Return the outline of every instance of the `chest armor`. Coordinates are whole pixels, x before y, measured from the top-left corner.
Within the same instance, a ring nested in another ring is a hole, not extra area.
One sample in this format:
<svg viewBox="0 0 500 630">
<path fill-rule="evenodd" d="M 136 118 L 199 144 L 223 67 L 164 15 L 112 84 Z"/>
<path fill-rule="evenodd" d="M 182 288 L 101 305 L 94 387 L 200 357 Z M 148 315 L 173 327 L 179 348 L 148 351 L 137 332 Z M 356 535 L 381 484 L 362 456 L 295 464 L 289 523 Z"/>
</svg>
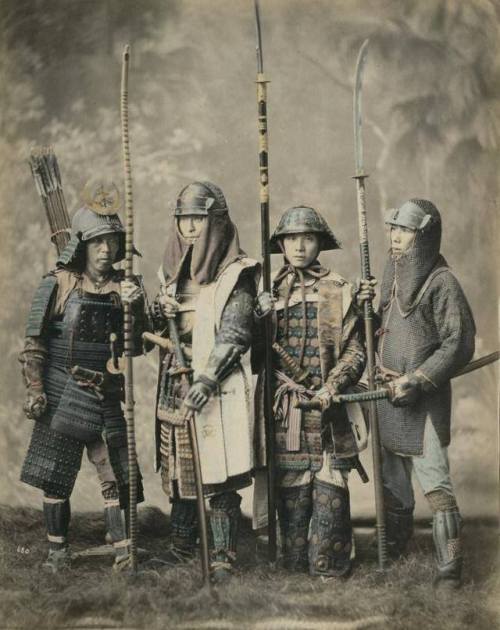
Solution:
<svg viewBox="0 0 500 630">
<path fill-rule="evenodd" d="M 300 357 L 302 342 L 305 336 L 305 348 L 304 355 L 301 365 L 309 371 L 311 385 L 316 389 L 322 386 L 318 329 L 318 311 L 316 302 L 306 302 L 306 314 L 307 324 L 304 328 L 303 305 L 300 303 L 288 308 L 288 335 L 284 334 L 286 323 L 284 310 L 278 310 L 277 315 L 277 342 L 284 348 L 287 353 L 298 361 Z M 274 354 L 274 367 L 279 370 L 288 373 L 287 369 L 276 354 Z"/>
<path fill-rule="evenodd" d="M 121 354 L 123 346 L 123 310 L 119 295 L 114 292 L 103 294 L 96 294 L 74 289 L 68 298 L 61 317 L 52 321 L 49 327 L 49 341 L 51 362 L 62 363 L 67 367 L 78 365 L 91 369 L 103 370 L 107 359 L 111 356 L 110 343 L 110 333 L 115 333 L 118 338 L 116 349 L 117 354 Z"/>
<path fill-rule="evenodd" d="M 197 300 L 200 290 L 200 285 L 191 279 L 185 279 L 180 282 L 177 293 L 176 298 L 181 305 L 178 317 L 176 318 L 179 334 L 182 340 L 189 343 L 191 342 L 193 328 L 195 323 Z"/>
</svg>

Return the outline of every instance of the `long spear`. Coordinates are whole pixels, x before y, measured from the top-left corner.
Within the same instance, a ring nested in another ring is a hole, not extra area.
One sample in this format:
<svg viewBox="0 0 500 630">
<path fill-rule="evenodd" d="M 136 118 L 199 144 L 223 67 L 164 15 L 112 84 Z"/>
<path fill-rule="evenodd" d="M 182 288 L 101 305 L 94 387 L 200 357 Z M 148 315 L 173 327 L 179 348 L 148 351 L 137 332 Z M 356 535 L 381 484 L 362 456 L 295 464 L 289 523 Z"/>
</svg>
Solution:
<svg viewBox="0 0 500 630">
<path fill-rule="evenodd" d="M 271 292 L 271 272 L 269 238 L 270 233 L 269 220 L 269 187 L 268 154 L 267 101 L 267 80 L 264 75 L 262 45 L 259 8 L 258 0 L 254 0 L 256 25 L 257 87 L 259 150 L 259 170 L 260 192 L 261 226 L 261 243 L 263 263 L 263 291 Z M 271 563 L 275 563 L 277 550 L 276 537 L 276 502 L 275 479 L 275 443 L 274 420 L 272 406 L 273 397 L 272 380 L 272 347 L 273 339 L 272 322 L 270 314 L 265 319 L 265 374 L 264 407 L 266 434 L 266 450 L 268 489 L 268 558 Z"/>
<path fill-rule="evenodd" d="M 127 429 L 127 437 L 129 480 L 129 506 L 130 550 L 131 566 L 132 572 L 137 573 L 137 460 L 135 436 L 133 383 L 133 346 L 132 315 L 130 303 L 125 302 L 123 306 L 124 310 L 124 345 L 125 367 L 125 417 Z M 123 51 L 121 85 L 121 114 L 123 161 L 125 188 L 125 218 L 126 222 L 125 259 L 125 279 L 131 281 L 133 277 L 133 250 L 134 228 L 133 202 L 129 134 L 128 105 L 128 79 L 130 48 L 127 44 Z"/>
<path fill-rule="evenodd" d="M 371 279 L 365 192 L 365 174 L 363 164 L 362 124 L 362 78 L 367 55 L 369 40 L 365 40 L 360 49 L 356 67 L 353 106 L 355 154 L 355 174 L 357 197 L 361 267 L 361 274 L 363 279 L 367 280 Z M 384 570 L 387 560 L 385 518 L 383 498 L 382 463 L 379 430 L 376 402 L 372 400 L 369 404 L 369 416 L 371 435 L 376 516 L 376 525 L 379 569 Z M 374 342 L 373 309 L 372 302 L 367 300 L 364 304 L 364 316 L 367 358 L 367 366 L 368 386 L 370 390 L 375 390 L 375 347 Z"/>
</svg>

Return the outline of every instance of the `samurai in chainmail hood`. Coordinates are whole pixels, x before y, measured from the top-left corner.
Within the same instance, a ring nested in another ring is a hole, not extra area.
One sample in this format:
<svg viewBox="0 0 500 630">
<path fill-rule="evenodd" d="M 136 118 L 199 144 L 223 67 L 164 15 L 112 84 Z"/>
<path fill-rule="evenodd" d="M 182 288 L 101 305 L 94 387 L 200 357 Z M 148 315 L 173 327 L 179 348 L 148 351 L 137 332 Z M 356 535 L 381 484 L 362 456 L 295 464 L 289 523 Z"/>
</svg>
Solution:
<svg viewBox="0 0 500 630">
<path fill-rule="evenodd" d="M 365 353 L 359 315 L 352 301 L 351 285 L 342 277 L 318 262 L 320 251 L 340 249 L 340 243 L 320 213 L 310 206 L 295 206 L 283 214 L 270 241 L 271 252 L 284 256 L 284 263 L 272 278 L 272 298 L 264 293 L 259 296 L 258 311 L 263 317 L 270 308 L 274 329 L 273 357 L 274 377 L 275 460 L 277 475 L 277 506 L 280 525 L 284 566 L 291 571 L 306 571 L 315 576 L 347 576 L 351 570 L 352 534 L 348 480 L 348 472 L 359 463 L 358 452 L 362 447 L 354 436 L 366 435 L 363 416 L 358 405 L 348 411 L 346 405 L 332 404 L 332 396 L 356 384 L 364 369 Z M 323 411 L 300 411 L 294 403 L 314 396 L 322 401 Z M 260 436 L 264 435 L 262 395 L 263 385 L 262 373 L 257 388 Z M 261 526 L 259 494 L 264 483 L 261 477 L 256 476 L 255 526 Z"/>
<path fill-rule="evenodd" d="M 383 457 L 384 494 L 388 543 L 394 557 L 402 553 L 412 533 L 414 501 L 411 479 L 412 468 L 434 514 L 434 537 L 438 562 L 438 577 L 441 584 L 448 586 L 459 586 L 461 573 L 461 558 L 459 539 L 461 522 L 451 481 L 447 456 L 447 447 L 450 441 L 451 393 L 450 378 L 472 358 L 474 350 L 475 324 L 468 302 L 460 286 L 440 252 L 442 225 L 440 213 L 432 202 L 422 199 L 411 199 L 390 214 L 386 222 L 390 228 L 391 249 L 383 276 L 379 314 L 382 322 L 378 331 L 378 376 L 381 382 L 392 382 L 393 394 L 392 399 L 377 402 Z"/>
<path fill-rule="evenodd" d="M 229 578 L 235 557 L 241 498 L 237 490 L 250 485 L 253 466 L 253 419 L 251 393 L 250 347 L 253 325 L 253 311 L 260 266 L 241 250 L 236 227 L 231 221 L 225 197 L 219 187 L 210 182 L 192 182 L 180 192 L 174 213 L 168 223 L 167 245 L 159 273 L 161 288 L 153 306 L 155 329 L 164 336 L 171 336 L 172 322 L 180 338 L 188 367 L 193 373 L 193 383 L 184 391 L 185 382 L 177 373 L 178 364 L 174 349 L 165 351 L 161 359 L 156 416 L 157 426 L 157 460 L 162 476 L 162 485 L 172 504 L 171 518 L 172 540 L 166 555 L 167 562 L 178 562 L 193 557 L 198 533 L 194 471 L 187 424 L 180 417 L 189 405 L 195 414 L 205 495 L 210 497 L 211 513 L 210 519 L 214 545 L 212 556 L 212 575 L 215 580 Z"/>
<path fill-rule="evenodd" d="M 411 310 L 417 299 L 420 289 L 434 268 L 448 265 L 440 253 L 441 239 L 441 219 L 439 211 L 431 202 L 419 199 L 411 199 L 400 208 L 392 211 L 386 222 L 390 226 L 400 227 L 414 231 L 414 239 L 411 247 L 405 252 L 392 252 L 386 265 L 381 290 L 381 305 L 388 305 L 394 285 L 395 295 L 400 312 L 408 314 Z"/>
</svg>

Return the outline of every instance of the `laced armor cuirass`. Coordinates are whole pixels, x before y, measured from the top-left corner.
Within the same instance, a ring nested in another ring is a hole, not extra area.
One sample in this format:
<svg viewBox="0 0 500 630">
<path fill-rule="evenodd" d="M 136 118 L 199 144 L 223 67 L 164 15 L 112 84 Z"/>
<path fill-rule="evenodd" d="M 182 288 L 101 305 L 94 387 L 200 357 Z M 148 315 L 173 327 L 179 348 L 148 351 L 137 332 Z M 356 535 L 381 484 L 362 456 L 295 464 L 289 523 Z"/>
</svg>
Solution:
<svg viewBox="0 0 500 630">
<path fill-rule="evenodd" d="M 116 293 L 94 294 L 75 289 L 70 295 L 61 318 L 52 321 L 48 328 L 48 360 L 45 368 L 44 379 L 48 400 L 48 406 L 45 420 L 54 430 L 85 442 L 89 442 L 100 437 L 105 425 L 108 439 L 123 441 L 124 429 L 119 397 L 117 393 L 105 396 L 101 401 L 92 389 L 79 386 L 70 373 L 70 369 L 77 365 L 84 368 L 101 372 L 106 371 L 106 364 L 111 355 L 110 336 L 113 332 L 118 336 L 117 352 L 121 354 L 123 321 L 123 313 L 120 298 Z"/>
<path fill-rule="evenodd" d="M 301 341 L 305 333 L 306 338 L 303 358 L 301 364 L 309 373 L 309 388 L 318 390 L 322 384 L 322 380 L 320 360 L 319 339 L 317 321 L 317 304 L 312 302 L 306 302 L 306 310 L 307 326 L 305 330 L 301 324 L 303 320 L 302 311 L 302 304 L 296 304 L 288 310 L 288 334 L 285 334 L 285 315 L 283 309 L 277 312 L 277 342 L 282 346 L 284 350 L 298 362 L 300 358 L 301 348 Z M 286 373 L 287 369 L 278 355 L 274 353 L 274 368 Z"/>
</svg>

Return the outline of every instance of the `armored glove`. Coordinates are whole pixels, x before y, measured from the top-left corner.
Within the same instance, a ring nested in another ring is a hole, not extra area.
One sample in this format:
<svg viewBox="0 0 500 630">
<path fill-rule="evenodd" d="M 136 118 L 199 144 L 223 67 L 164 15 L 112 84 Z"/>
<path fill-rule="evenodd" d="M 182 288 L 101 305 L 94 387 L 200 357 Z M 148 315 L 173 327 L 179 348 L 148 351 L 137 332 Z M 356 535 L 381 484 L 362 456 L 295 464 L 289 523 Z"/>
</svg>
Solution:
<svg viewBox="0 0 500 630">
<path fill-rule="evenodd" d="M 209 398 L 215 390 L 217 383 L 206 377 L 200 375 L 190 388 L 184 400 L 183 406 L 187 416 L 190 411 L 200 411 L 208 401 Z"/>
<path fill-rule="evenodd" d="M 321 406 L 321 411 L 324 411 L 329 408 L 331 404 L 335 402 L 335 397 L 339 392 L 336 386 L 331 384 L 326 384 L 316 392 L 314 398 L 311 400 L 318 401 Z"/>
<path fill-rule="evenodd" d="M 274 308 L 274 304 L 276 300 L 272 296 L 269 292 L 262 292 L 255 298 L 255 305 L 254 312 L 257 318 L 262 318 L 268 315 Z"/>
<path fill-rule="evenodd" d="M 38 338 L 28 337 L 25 342 L 25 347 L 18 360 L 22 363 L 22 372 L 25 384 L 27 388 L 26 398 L 23 409 L 28 418 L 36 420 L 40 418 L 45 412 L 47 405 L 47 398 L 43 386 L 43 368 L 46 356 L 46 350 L 43 344 Z"/>
<path fill-rule="evenodd" d="M 27 418 L 35 420 L 39 419 L 45 412 L 47 405 L 47 398 L 45 392 L 44 393 L 42 382 L 38 383 L 33 383 L 29 385 L 26 394 L 26 399 L 23 408 Z"/>
<path fill-rule="evenodd" d="M 175 318 L 179 308 L 180 304 L 174 298 L 164 294 L 158 295 L 157 301 L 159 304 L 163 315 L 167 318 Z"/>
<path fill-rule="evenodd" d="M 411 373 L 404 375 L 389 383 L 390 401 L 395 407 L 411 406 L 416 403 L 422 390 L 422 380 L 416 375 Z"/>
</svg>

